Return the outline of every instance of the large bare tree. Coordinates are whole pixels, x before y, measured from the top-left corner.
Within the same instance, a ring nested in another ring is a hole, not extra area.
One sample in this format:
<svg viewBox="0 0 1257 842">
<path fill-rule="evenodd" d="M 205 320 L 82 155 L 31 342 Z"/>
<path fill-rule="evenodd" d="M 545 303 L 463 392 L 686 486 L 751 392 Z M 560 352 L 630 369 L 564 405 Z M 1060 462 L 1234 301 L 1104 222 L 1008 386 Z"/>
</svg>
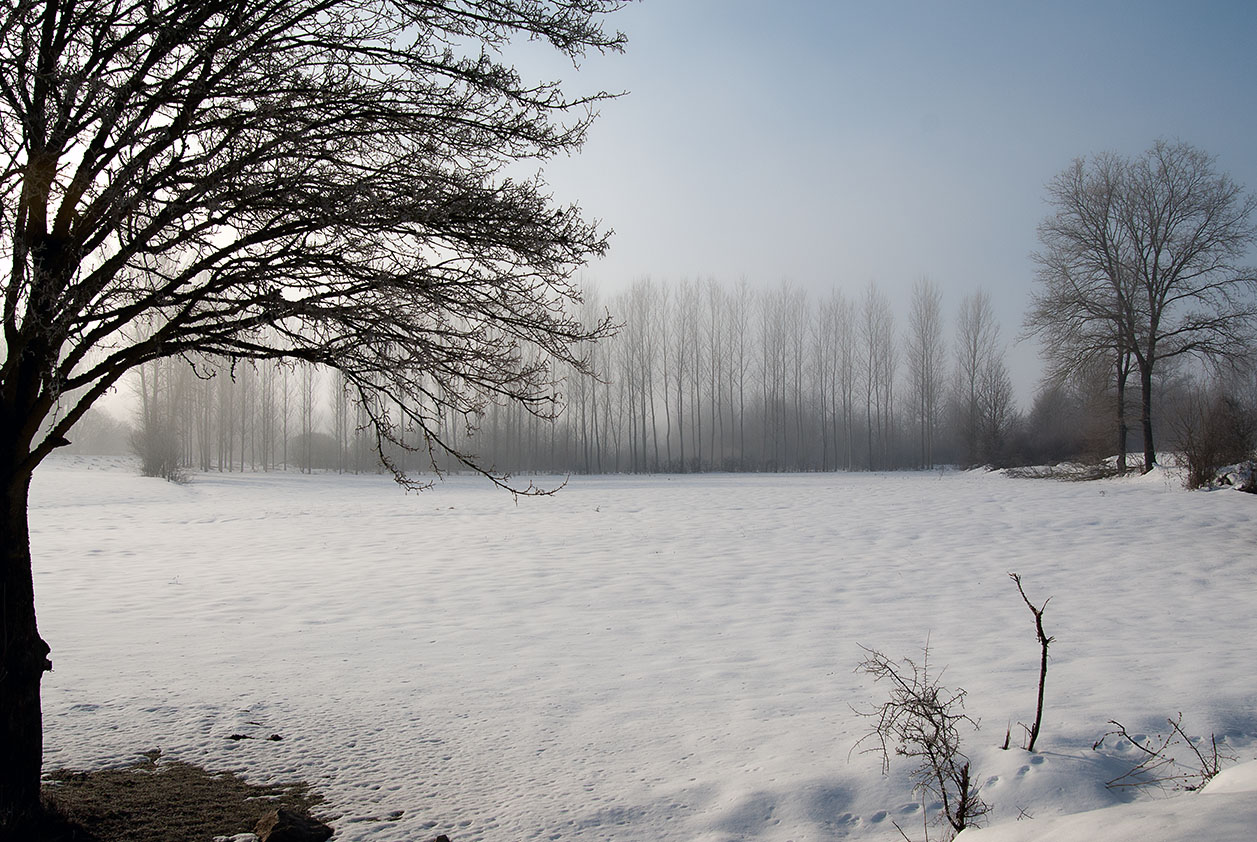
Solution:
<svg viewBox="0 0 1257 842">
<path fill-rule="evenodd" d="M 1043 338 L 1048 378 L 1057 383 L 1090 377 L 1099 366 L 1108 370 L 1114 388 L 1115 428 L 1119 472 L 1126 473 L 1128 432 L 1126 392 L 1134 361 L 1125 327 L 1135 296 L 1132 273 L 1123 268 L 1129 259 L 1120 212 L 1126 162 L 1114 153 L 1102 153 L 1089 160 L 1077 159 L 1048 184 L 1049 199 L 1058 211 L 1039 225 L 1039 237 L 1045 248 L 1036 254 L 1040 284 L 1024 321 L 1028 333 Z"/>
<path fill-rule="evenodd" d="M 555 406 L 547 360 L 577 364 L 577 343 L 604 332 L 575 318 L 571 273 L 606 246 L 605 232 L 549 197 L 534 162 L 578 148 L 604 94 L 569 97 L 558 84 L 524 80 L 502 56 L 516 37 L 544 42 L 576 61 L 588 51 L 619 50 L 624 37 L 603 27 L 620 0 L 17 0 L 0 10 L 0 264 L 3 275 L 3 358 L 0 364 L 0 546 L 0 839 L 19 839 L 37 809 L 42 743 L 39 689 L 50 651 L 36 628 L 27 519 L 28 490 L 34 468 L 67 438 L 74 423 L 128 371 L 162 357 L 300 360 L 339 371 L 368 412 L 381 453 L 417 428 L 420 446 L 437 455 L 452 448 L 437 421 L 453 414 L 474 421 L 487 400 L 513 400 L 545 413 Z"/>
<path fill-rule="evenodd" d="M 1214 158 L 1188 144 L 1160 141 L 1134 160 L 1108 154 L 1077 161 L 1048 184 L 1049 199 L 1056 212 L 1040 226 L 1039 285 L 1026 326 L 1046 338 L 1058 370 L 1069 371 L 1091 363 L 1099 354 L 1109 359 L 1115 373 L 1120 413 L 1124 404 L 1124 385 L 1131 368 L 1139 375 L 1145 471 L 1155 463 L 1153 385 L 1159 362 L 1188 356 L 1214 361 L 1242 358 L 1251 344 L 1257 311 L 1257 274 L 1241 265 L 1257 238 L 1252 219 L 1257 199 L 1216 168 Z M 1119 430 L 1124 431 L 1124 416 L 1119 416 Z"/>
</svg>

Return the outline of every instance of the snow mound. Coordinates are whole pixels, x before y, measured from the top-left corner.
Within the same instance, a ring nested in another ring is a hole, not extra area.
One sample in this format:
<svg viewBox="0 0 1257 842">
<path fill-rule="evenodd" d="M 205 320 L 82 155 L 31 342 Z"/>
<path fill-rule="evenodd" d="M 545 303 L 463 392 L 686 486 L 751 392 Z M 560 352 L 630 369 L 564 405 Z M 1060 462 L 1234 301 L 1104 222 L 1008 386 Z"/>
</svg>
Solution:
<svg viewBox="0 0 1257 842">
<path fill-rule="evenodd" d="M 1257 760 L 1253 760 L 1223 770 L 1201 790 L 1203 794 L 1218 795 L 1238 793 L 1250 793 L 1257 792 Z"/>
<path fill-rule="evenodd" d="M 1221 485 L 1228 486 L 1236 490 L 1251 492 L 1257 489 L 1257 461 L 1248 461 L 1225 467 L 1219 471 L 1217 482 Z"/>
<path fill-rule="evenodd" d="M 1111 842 L 1252 842 L 1257 824 L 1257 761 L 1251 761 L 1223 771 L 1199 793 L 1183 793 L 1160 800 L 1144 800 L 1080 813 L 1022 821 L 1005 822 L 988 828 L 966 830 L 957 837 L 962 842 L 1058 842 L 1062 840 L 1101 840 Z"/>
</svg>

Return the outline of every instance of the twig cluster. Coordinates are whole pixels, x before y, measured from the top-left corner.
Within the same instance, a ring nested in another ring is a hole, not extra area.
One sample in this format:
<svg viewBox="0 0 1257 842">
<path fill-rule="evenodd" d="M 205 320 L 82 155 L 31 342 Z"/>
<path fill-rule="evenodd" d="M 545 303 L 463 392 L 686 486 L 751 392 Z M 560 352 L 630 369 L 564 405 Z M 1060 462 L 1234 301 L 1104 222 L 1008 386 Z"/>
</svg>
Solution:
<svg viewBox="0 0 1257 842">
<path fill-rule="evenodd" d="M 912 774 L 915 794 L 935 796 L 941 801 L 945 818 L 956 832 L 960 832 L 989 811 L 989 806 L 981 799 L 966 755 L 960 750 L 960 732 L 963 725 L 977 729 L 977 723 L 963 711 L 965 693 L 963 689 L 952 690 L 940 685 L 938 676 L 931 676 L 929 668 L 929 650 L 927 645 L 921 665 L 907 658 L 895 662 L 879 651 L 863 647 L 866 656 L 856 670 L 890 685 L 890 697 L 872 710 L 856 712 L 874 720 L 873 731 L 859 742 L 875 738 L 876 744 L 863 751 L 881 755 L 884 775 L 889 771 L 891 753 L 916 760 L 918 764 Z"/>
<path fill-rule="evenodd" d="M 1166 734 L 1153 737 L 1130 734 L 1125 726 L 1113 719 L 1108 723 L 1114 727 L 1092 746 L 1097 751 L 1108 737 L 1117 737 L 1125 740 L 1143 755 L 1143 759 L 1127 772 L 1107 782 L 1109 788 L 1152 786 L 1190 791 L 1199 790 L 1219 773 L 1222 760 L 1235 761 L 1235 757 L 1219 753 L 1217 737 L 1211 733 L 1207 748 L 1202 750 L 1203 739 L 1189 737 L 1182 726 L 1182 712 L 1175 718 L 1167 719 L 1169 729 Z M 1184 747 L 1192 754 L 1185 763 L 1176 757 Z"/>
</svg>

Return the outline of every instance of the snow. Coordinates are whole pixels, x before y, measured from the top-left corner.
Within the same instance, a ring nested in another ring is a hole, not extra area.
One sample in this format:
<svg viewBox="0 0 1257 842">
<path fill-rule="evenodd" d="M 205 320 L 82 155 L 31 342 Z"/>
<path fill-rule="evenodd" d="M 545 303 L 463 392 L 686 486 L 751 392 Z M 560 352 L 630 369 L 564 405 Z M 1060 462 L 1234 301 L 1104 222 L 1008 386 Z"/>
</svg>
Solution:
<svg viewBox="0 0 1257 842">
<path fill-rule="evenodd" d="M 854 671 L 863 645 L 919 660 L 925 643 L 945 685 L 968 690 L 967 710 L 982 726 L 964 742 L 992 811 L 977 842 L 1043 839 L 1248 840 L 1257 823 L 1254 764 L 1235 765 L 1200 794 L 1105 788 L 1139 760 L 1128 743 L 1095 744 L 1119 720 L 1132 733 L 1160 733 L 1179 711 L 1191 736 L 1217 736 L 1240 762 L 1257 759 L 1257 684 L 1251 642 L 1256 635 L 1253 494 L 1184 491 L 1171 473 L 1084 483 L 1014 479 L 990 472 L 574 477 L 555 497 L 516 499 L 478 479 L 456 476 L 417 496 L 378 476 L 203 473 L 184 486 L 138 477 L 128 461 L 62 457 L 39 469 L 32 494 L 32 539 L 39 620 L 56 668 L 44 681 L 46 767 L 88 768 L 127 762 L 146 750 L 267 781 L 305 779 L 324 795 L 340 840 L 413 842 L 446 833 L 454 840 L 883 840 L 923 837 L 922 812 L 901 757 L 883 778 L 879 759 L 853 748 L 870 724 L 856 713 L 881 700 L 882 689 Z M 1017 571 L 1054 638 L 1042 735 L 1034 755 L 1018 748 L 1019 724 L 1033 719 L 1039 655 L 1032 617 L 1009 579 Z M 1011 726 L 1013 749 L 999 748 Z"/>
<path fill-rule="evenodd" d="M 958 837 L 959 842 L 1057 842 L 1064 840 L 1102 839 L 1106 842 L 1175 842 L 1179 840 L 1201 840 L 1251 842 L 1257 829 L 1257 762 L 1251 761 L 1222 772 L 1196 796 L 1116 806 L 1037 821 L 1029 821 L 983 829 L 967 830 Z"/>
</svg>

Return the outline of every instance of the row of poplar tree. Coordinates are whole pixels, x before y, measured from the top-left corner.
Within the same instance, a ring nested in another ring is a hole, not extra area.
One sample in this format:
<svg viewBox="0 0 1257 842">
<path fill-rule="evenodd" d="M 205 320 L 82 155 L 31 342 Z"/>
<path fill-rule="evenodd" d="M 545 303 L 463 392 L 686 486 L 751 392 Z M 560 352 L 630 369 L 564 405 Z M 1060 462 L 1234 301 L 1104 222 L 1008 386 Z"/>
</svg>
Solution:
<svg viewBox="0 0 1257 842">
<path fill-rule="evenodd" d="M 924 278 L 915 283 L 902 325 L 887 295 L 873 283 L 855 297 L 837 289 L 820 298 L 788 282 L 768 289 L 714 281 L 663 283 L 644 278 L 603 304 L 592 291 L 582 305 L 591 322 L 610 312 L 620 325 L 615 335 L 583 349 L 594 376 L 571 369 L 552 372 L 563 403 L 525 408 L 486 400 L 472 418 L 433 415 L 432 427 L 445 446 L 496 472 L 648 472 L 879 469 L 1007 462 L 1012 455 L 1019 418 L 1004 357 L 1005 345 L 987 293 L 975 291 L 948 314 L 939 286 Z M 263 363 L 234 366 L 175 358 L 148 364 L 135 375 L 136 413 L 132 443 L 150 473 L 168 475 L 189 469 L 229 471 L 278 469 L 368 471 L 380 468 L 380 454 L 363 410 L 339 376 L 307 366 Z M 456 459 L 441 446 L 430 449 L 421 431 L 408 431 L 404 440 L 418 455 L 387 446 L 384 453 L 404 470 L 458 469 Z"/>
</svg>

